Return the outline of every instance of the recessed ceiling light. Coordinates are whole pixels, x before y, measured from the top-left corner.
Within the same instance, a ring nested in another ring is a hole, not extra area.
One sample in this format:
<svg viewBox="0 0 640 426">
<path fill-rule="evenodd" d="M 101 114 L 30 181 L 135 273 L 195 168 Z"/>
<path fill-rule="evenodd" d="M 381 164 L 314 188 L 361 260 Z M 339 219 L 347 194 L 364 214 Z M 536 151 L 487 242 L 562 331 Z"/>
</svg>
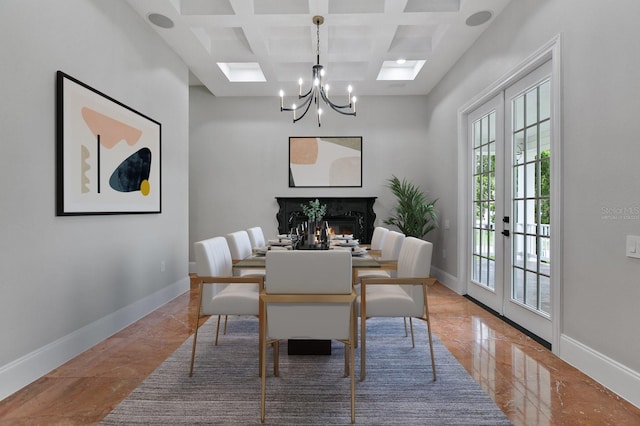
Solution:
<svg viewBox="0 0 640 426">
<path fill-rule="evenodd" d="M 230 82 L 264 82 L 266 80 L 259 64 L 257 63 L 217 63 L 218 66 L 222 71 Z"/>
<path fill-rule="evenodd" d="M 166 29 L 172 28 L 174 26 L 174 22 L 171 19 L 164 15 L 156 13 L 152 13 L 148 15 L 148 20 L 155 25 Z"/>
<path fill-rule="evenodd" d="M 414 80 L 422 68 L 426 61 L 424 60 L 405 60 L 405 63 L 400 64 L 396 61 L 384 61 L 376 80 Z"/>
<path fill-rule="evenodd" d="M 396 62 L 398 65 L 402 65 L 406 63 L 406 59 L 400 58 L 396 60 Z"/>
<path fill-rule="evenodd" d="M 489 21 L 492 16 L 492 12 L 488 11 L 481 11 L 475 13 L 468 17 L 465 24 L 472 27 L 481 25 Z"/>
</svg>

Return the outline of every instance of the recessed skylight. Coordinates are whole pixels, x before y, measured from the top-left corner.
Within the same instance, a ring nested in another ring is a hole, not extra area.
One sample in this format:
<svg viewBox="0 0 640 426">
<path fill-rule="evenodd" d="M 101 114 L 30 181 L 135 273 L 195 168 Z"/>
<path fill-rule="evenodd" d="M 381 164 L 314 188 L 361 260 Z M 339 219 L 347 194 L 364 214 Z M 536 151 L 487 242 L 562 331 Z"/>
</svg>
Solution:
<svg viewBox="0 0 640 426">
<path fill-rule="evenodd" d="M 264 82 L 266 79 L 258 63 L 216 63 L 230 82 Z"/>
<path fill-rule="evenodd" d="M 384 61 L 376 80 L 414 80 L 422 68 L 426 60 L 406 60 L 404 63 L 400 64 L 396 61 Z"/>
</svg>

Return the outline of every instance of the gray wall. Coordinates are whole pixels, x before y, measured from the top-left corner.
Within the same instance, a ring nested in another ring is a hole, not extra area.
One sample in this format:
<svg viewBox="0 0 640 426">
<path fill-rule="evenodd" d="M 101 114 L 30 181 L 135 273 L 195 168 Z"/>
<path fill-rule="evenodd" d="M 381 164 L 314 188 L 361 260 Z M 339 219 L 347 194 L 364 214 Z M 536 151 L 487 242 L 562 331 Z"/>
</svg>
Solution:
<svg viewBox="0 0 640 426">
<path fill-rule="evenodd" d="M 0 254 L 0 399 L 23 384 L 31 374 L 38 376 L 188 288 L 188 69 L 124 1 L 66 0 L 58 2 L 35 0 L 3 0 L 0 4 L 0 15 L 5 18 L 0 28 L 0 80 L 2 97 L 0 103 Z M 55 78 L 57 70 L 61 70 L 162 123 L 162 214 L 66 217 L 55 217 Z M 160 261 L 165 261 L 167 271 L 160 273 Z"/>
<path fill-rule="evenodd" d="M 277 234 L 277 196 L 378 196 L 374 208 L 377 225 L 388 217 L 395 200 L 385 185 L 392 174 L 409 179 L 426 191 L 430 191 L 430 182 L 424 166 L 427 153 L 425 145 L 426 124 L 424 118 L 426 113 L 424 96 L 397 97 L 361 97 L 358 103 L 358 115 L 355 119 L 328 112 L 324 115 L 322 127 L 318 128 L 314 113 L 310 111 L 306 117 L 294 125 L 290 114 L 280 113 L 277 98 L 217 98 L 201 87 L 193 87 L 190 92 L 190 243 L 252 226 L 262 226 L 267 238 Z M 363 187 L 334 189 L 326 188 L 288 188 L 288 136 L 318 136 L 363 136 Z"/>
<path fill-rule="evenodd" d="M 611 365 L 619 363 L 632 370 L 636 385 L 634 396 L 639 402 L 640 343 L 638 305 L 640 298 L 640 260 L 625 257 L 625 235 L 640 235 L 640 169 L 637 164 L 640 153 L 637 128 L 637 117 L 640 110 L 640 57 L 635 43 L 640 37 L 637 19 L 640 14 L 640 3 L 635 0 L 604 2 L 593 0 L 513 1 L 428 97 L 428 151 L 438 154 L 426 159 L 428 166 L 438 178 L 432 189 L 441 196 L 440 208 L 445 214 L 457 212 L 457 169 L 448 167 L 449 159 L 457 157 L 457 110 L 556 35 L 561 34 L 562 44 L 563 206 L 564 210 L 562 242 L 564 263 L 559 273 L 562 297 L 561 313 L 562 341 L 584 352 L 580 357 L 561 350 L 561 355 L 583 368 L 591 361 L 596 367 L 587 372 L 597 377 L 598 362 Z M 439 254 L 433 258 L 436 266 L 452 275 L 457 275 L 457 240 L 459 231 L 453 219 L 451 232 L 440 230 L 434 235 L 437 247 L 448 246 L 450 256 L 445 260 Z M 607 218 L 607 209 L 636 209 L 631 217 Z"/>
</svg>

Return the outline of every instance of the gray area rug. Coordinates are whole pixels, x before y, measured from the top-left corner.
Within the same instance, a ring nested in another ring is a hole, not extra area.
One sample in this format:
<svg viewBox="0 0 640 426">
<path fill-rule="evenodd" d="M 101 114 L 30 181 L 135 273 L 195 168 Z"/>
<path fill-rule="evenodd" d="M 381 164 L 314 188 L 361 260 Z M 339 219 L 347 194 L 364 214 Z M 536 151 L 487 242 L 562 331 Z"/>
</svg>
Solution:
<svg viewBox="0 0 640 426">
<path fill-rule="evenodd" d="M 227 336 L 221 336 L 218 346 L 214 346 L 215 319 L 211 319 L 200 328 L 193 377 L 188 376 L 193 335 L 102 421 L 103 425 L 123 424 L 172 425 L 186 424 L 227 425 L 260 425 L 260 379 L 258 375 L 258 323 L 256 318 L 229 317 Z M 411 348 L 411 337 L 405 337 L 402 319 L 375 318 L 367 321 L 367 379 L 359 382 L 359 349 L 356 353 L 356 424 L 365 425 L 511 425 L 504 414 L 440 342 L 434 338 L 434 347 L 438 380 L 433 383 L 425 323 L 415 320 L 416 349 Z M 344 347 L 341 343 L 333 342 L 331 356 L 288 356 L 286 342 L 281 342 L 280 377 L 272 376 L 271 348 L 268 349 L 266 425 L 350 425 L 350 397 L 349 378 L 343 377 Z"/>
</svg>

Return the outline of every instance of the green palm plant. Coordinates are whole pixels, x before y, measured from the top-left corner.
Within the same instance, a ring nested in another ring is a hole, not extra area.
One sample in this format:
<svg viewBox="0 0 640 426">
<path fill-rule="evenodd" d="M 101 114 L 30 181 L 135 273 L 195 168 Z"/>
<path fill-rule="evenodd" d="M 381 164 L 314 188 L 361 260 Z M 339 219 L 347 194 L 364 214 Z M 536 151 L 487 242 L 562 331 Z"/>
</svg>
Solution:
<svg viewBox="0 0 640 426">
<path fill-rule="evenodd" d="M 396 214 L 383 221 L 386 225 L 395 225 L 405 235 L 419 238 L 423 237 L 437 227 L 437 214 L 435 210 L 435 204 L 437 200 L 429 201 L 421 190 L 405 179 L 401 181 L 394 175 L 388 181 L 388 186 L 397 199 L 397 204 L 392 211 Z"/>
</svg>

